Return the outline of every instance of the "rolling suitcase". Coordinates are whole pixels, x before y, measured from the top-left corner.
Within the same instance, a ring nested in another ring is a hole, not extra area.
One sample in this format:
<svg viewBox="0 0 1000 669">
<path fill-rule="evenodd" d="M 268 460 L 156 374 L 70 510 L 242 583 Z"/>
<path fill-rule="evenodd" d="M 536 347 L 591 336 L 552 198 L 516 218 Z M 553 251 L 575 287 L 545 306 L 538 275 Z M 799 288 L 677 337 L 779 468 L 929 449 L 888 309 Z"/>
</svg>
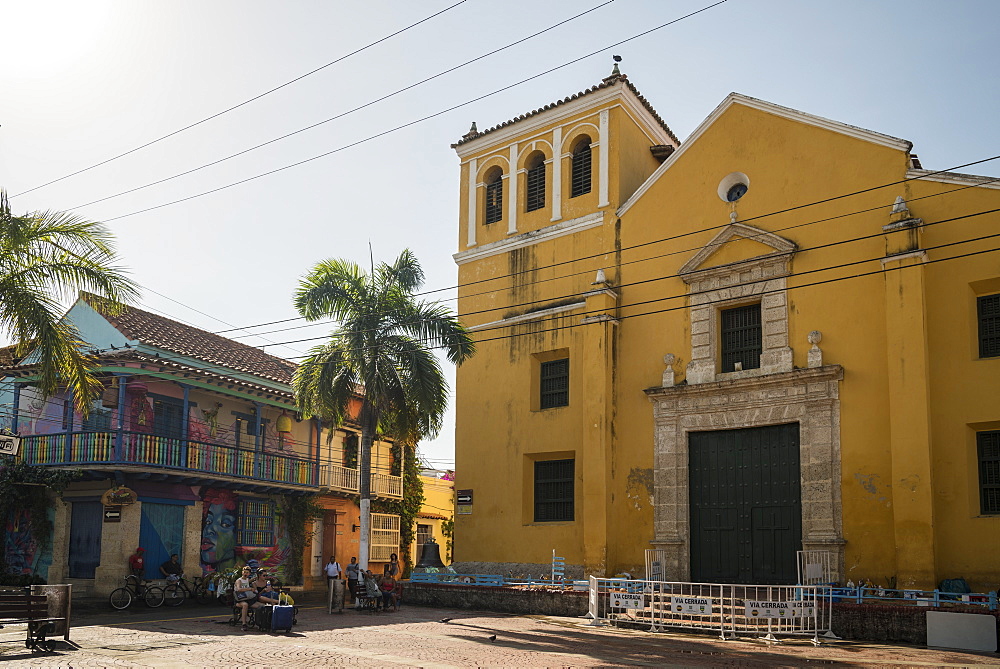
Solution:
<svg viewBox="0 0 1000 669">
<path fill-rule="evenodd" d="M 272 607 L 270 625 L 271 631 L 290 631 L 294 621 L 294 606 L 289 604 L 279 604 Z M 282 596 L 279 596 L 279 602 L 286 601 Z"/>
<path fill-rule="evenodd" d="M 254 611 L 254 618 L 256 626 L 262 631 L 270 631 L 271 629 L 273 605 L 266 605 L 256 608 Z"/>
</svg>

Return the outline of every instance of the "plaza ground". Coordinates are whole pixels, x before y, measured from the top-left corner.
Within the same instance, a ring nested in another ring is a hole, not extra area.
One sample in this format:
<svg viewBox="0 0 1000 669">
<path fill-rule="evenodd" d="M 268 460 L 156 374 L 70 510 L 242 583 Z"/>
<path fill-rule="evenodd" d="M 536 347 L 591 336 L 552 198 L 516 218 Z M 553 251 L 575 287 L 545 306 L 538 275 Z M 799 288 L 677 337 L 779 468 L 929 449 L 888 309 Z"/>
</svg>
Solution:
<svg viewBox="0 0 1000 669">
<path fill-rule="evenodd" d="M 15 667 L 300 667 L 335 666 L 382 667 L 451 667 L 732 666 L 757 667 L 822 665 L 878 667 L 925 666 L 1000 666 L 1000 655 L 841 641 L 815 647 L 803 640 L 771 646 L 755 640 L 721 641 L 713 637 L 684 634 L 652 634 L 647 632 L 589 627 L 584 619 L 510 615 L 405 606 L 398 612 L 375 615 L 351 610 L 330 615 L 318 602 L 303 601 L 298 624 L 289 635 L 243 632 L 227 623 L 227 609 L 189 604 L 173 609 L 140 609 L 112 612 L 99 602 L 77 607 L 71 644 L 60 643 L 54 653 L 33 656 L 23 649 L 24 627 L 0 629 L 0 665 Z"/>
</svg>

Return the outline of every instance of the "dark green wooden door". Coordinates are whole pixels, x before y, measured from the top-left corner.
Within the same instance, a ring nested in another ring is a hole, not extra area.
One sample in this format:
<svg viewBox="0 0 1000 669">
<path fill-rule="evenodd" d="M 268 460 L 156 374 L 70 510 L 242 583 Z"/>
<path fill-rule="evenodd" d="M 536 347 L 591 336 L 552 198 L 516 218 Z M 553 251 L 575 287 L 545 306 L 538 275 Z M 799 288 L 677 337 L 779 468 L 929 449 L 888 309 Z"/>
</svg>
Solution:
<svg viewBox="0 0 1000 669">
<path fill-rule="evenodd" d="M 689 433 L 689 494 L 691 529 L 691 572 L 693 581 L 753 584 L 788 584 L 796 582 L 796 551 L 801 549 L 801 503 L 798 423 L 750 429 Z"/>
</svg>

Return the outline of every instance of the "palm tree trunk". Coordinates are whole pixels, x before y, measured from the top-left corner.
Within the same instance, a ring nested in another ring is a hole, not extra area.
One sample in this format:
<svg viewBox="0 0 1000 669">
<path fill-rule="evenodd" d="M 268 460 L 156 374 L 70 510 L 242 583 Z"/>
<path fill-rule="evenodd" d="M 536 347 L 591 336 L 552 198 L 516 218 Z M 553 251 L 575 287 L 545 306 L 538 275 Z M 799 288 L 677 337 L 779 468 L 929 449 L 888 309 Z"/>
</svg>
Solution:
<svg viewBox="0 0 1000 669">
<path fill-rule="evenodd" d="M 371 415 L 366 401 L 362 408 L 361 422 L 362 426 L 362 434 L 360 446 L 359 478 L 360 508 L 360 533 L 359 562 L 361 570 L 368 570 L 371 524 L 371 458 L 376 424 Z"/>
</svg>

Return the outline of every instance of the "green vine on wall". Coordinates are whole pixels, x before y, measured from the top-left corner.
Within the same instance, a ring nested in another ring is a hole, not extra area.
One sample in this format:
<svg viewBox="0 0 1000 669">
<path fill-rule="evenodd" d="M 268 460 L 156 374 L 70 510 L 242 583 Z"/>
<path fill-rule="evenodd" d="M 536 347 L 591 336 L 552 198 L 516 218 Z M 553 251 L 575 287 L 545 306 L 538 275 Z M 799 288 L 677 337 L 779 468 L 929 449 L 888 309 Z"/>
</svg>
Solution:
<svg viewBox="0 0 1000 669">
<path fill-rule="evenodd" d="M 278 513 L 282 519 L 288 535 L 290 550 L 290 555 L 284 566 L 284 575 L 289 584 L 302 584 L 303 568 L 303 558 L 305 554 L 307 544 L 311 542 L 315 532 L 311 529 L 312 521 L 323 518 L 325 509 L 318 504 L 318 496 L 284 496 L 278 506 Z"/>
<path fill-rule="evenodd" d="M 52 539 L 53 524 L 47 514 L 54 505 L 53 497 L 45 492 L 50 491 L 61 497 L 62 493 L 69 484 L 83 475 L 79 470 L 60 470 L 31 466 L 10 456 L 0 456 L 0 517 L 5 523 L 12 522 L 23 513 L 27 512 L 29 534 L 40 550 L 48 549 Z M 0 551 L 0 583 L 10 579 L 9 568 L 6 551 Z M 28 581 L 32 580 L 33 575 L 28 575 Z"/>
<path fill-rule="evenodd" d="M 400 545 L 398 554 L 402 562 L 402 578 L 408 578 L 412 569 L 410 549 L 414 540 L 416 518 L 422 507 L 424 499 L 423 489 L 415 446 L 392 444 L 392 452 L 396 466 L 402 469 L 403 485 L 403 500 L 373 499 L 371 507 L 374 512 L 400 515 Z"/>
<path fill-rule="evenodd" d="M 448 519 L 441 522 L 441 531 L 446 540 L 445 547 L 445 553 L 444 562 L 449 565 L 452 561 L 453 540 L 454 534 L 454 519 Z"/>
</svg>

